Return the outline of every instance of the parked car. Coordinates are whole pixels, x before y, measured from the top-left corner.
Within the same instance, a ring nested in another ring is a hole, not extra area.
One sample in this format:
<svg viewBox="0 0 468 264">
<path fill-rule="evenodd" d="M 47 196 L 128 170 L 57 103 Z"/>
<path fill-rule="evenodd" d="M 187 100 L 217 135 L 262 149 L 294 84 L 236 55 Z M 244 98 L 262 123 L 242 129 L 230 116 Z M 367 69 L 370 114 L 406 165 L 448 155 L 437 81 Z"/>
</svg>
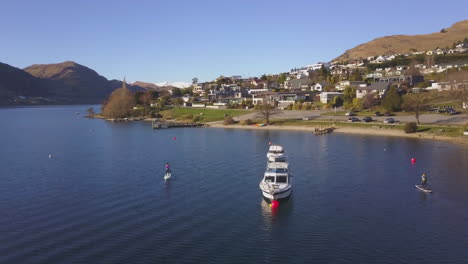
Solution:
<svg viewBox="0 0 468 264">
<path fill-rule="evenodd" d="M 395 123 L 395 120 L 392 118 L 386 118 L 383 122 L 387 124 Z"/>
<path fill-rule="evenodd" d="M 364 122 L 371 122 L 374 120 L 372 118 L 367 116 L 368 117 L 365 117 L 361 120 Z"/>
<path fill-rule="evenodd" d="M 378 111 L 377 111 L 373 114 L 376 116 L 381 116 L 381 113 Z"/>
<path fill-rule="evenodd" d="M 358 122 L 361 120 L 355 117 L 350 117 L 349 119 L 348 117 L 348 122 Z"/>
<path fill-rule="evenodd" d="M 348 116 L 353 116 L 356 114 L 354 112 L 350 111 L 348 112 L 346 112 L 345 115 Z"/>
<path fill-rule="evenodd" d="M 390 112 L 385 112 L 384 115 L 387 116 L 392 116 L 392 113 Z"/>
</svg>

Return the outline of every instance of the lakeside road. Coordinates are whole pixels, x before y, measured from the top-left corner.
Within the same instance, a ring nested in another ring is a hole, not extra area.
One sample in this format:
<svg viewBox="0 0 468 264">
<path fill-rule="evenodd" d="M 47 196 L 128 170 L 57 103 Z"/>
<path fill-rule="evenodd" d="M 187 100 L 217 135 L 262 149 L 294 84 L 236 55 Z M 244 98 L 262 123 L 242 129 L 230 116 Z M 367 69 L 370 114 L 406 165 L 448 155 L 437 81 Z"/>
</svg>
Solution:
<svg viewBox="0 0 468 264">
<path fill-rule="evenodd" d="M 361 135 L 384 136 L 401 137 L 410 138 L 425 139 L 446 141 L 456 143 L 464 144 L 468 145 L 468 136 L 453 137 L 437 135 L 433 135 L 422 132 L 406 134 L 403 130 L 395 129 L 389 129 L 374 127 L 369 126 L 365 128 L 361 127 L 342 127 L 338 126 L 332 133 L 338 133 L 357 134 Z M 304 131 L 313 133 L 316 127 L 314 126 L 305 126 L 283 125 L 273 125 L 261 127 L 250 125 L 241 125 L 237 124 L 231 125 L 223 125 L 222 122 L 213 122 L 208 125 L 212 128 L 235 129 L 264 130 L 273 130 L 296 131 Z"/>
<path fill-rule="evenodd" d="M 317 110 L 304 111 L 292 110 L 284 110 L 272 116 L 270 120 L 297 120 L 305 118 L 309 120 L 346 121 L 349 117 L 344 115 L 340 116 L 326 116 L 321 114 L 323 114 L 331 111 Z M 447 115 L 439 114 L 422 114 L 420 117 L 421 124 L 446 125 L 463 125 L 468 123 L 468 114 Z M 416 122 L 414 115 L 407 115 L 405 116 L 390 116 L 398 121 L 405 123 L 410 122 Z M 234 120 L 238 121 L 250 119 L 256 119 L 260 118 L 257 112 L 253 112 L 248 114 L 240 116 L 235 117 Z M 375 120 L 383 122 L 388 117 L 384 116 L 370 116 Z M 358 116 L 357 118 L 362 119 L 362 116 Z"/>
</svg>

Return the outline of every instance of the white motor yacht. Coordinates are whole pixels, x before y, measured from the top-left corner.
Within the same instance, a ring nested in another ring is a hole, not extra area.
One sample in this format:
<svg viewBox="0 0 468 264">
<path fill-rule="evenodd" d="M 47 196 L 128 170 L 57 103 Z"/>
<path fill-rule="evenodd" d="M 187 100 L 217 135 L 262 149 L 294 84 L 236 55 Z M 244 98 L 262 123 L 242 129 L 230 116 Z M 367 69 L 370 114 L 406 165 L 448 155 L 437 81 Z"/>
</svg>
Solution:
<svg viewBox="0 0 468 264">
<path fill-rule="evenodd" d="M 289 172 L 289 165 L 284 155 L 284 152 L 281 146 L 281 152 L 279 156 L 274 153 L 268 157 L 268 161 L 266 170 L 263 178 L 259 185 L 260 188 L 264 197 L 270 200 L 276 200 L 286 198 L 290 196 L 292 189 L 291 178 Z"/>
</svg>

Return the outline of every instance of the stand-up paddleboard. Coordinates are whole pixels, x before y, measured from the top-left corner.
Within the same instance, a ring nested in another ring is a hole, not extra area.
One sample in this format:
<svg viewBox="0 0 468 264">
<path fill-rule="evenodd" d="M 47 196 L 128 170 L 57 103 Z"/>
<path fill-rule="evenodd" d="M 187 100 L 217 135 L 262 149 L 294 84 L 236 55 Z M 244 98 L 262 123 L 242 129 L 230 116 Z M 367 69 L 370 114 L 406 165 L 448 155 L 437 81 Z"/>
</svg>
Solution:
<svg viewBox="0 0 468 264">
<path fill-rule="evenodd" d="M 171 172 L 167 172 L 164 176 L 164 180 L 166 180 L 170 179 L 172 175 Z"/>
<path fill-rule="evenodd" d="M 424 188 L 423 187 L 422 185 L 415 185 L 416 188 L 426 193 L 432 193 L 432 190 Z"/>
</svg>

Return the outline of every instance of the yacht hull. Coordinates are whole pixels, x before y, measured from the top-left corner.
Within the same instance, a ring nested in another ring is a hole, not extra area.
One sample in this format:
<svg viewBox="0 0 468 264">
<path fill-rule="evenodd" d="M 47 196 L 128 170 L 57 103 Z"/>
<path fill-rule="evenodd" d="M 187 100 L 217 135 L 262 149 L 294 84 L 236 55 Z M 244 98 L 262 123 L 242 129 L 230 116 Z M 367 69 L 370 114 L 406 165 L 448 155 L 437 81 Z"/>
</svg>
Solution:
<svg viewBox="0 0 468 264">
<path fill-rule="evenodd" d="M 288 186 L 290 187 L 283 189 L 285 190 L 277 190 L 273 193 L 266 191 L 265 192 L 262 188 L 262 193 L 263 197 L 271 201 L 272 200 L 276 200 L 288 198 L 291 195 L 292 191 L 292 186 Z"/>
</svg>

